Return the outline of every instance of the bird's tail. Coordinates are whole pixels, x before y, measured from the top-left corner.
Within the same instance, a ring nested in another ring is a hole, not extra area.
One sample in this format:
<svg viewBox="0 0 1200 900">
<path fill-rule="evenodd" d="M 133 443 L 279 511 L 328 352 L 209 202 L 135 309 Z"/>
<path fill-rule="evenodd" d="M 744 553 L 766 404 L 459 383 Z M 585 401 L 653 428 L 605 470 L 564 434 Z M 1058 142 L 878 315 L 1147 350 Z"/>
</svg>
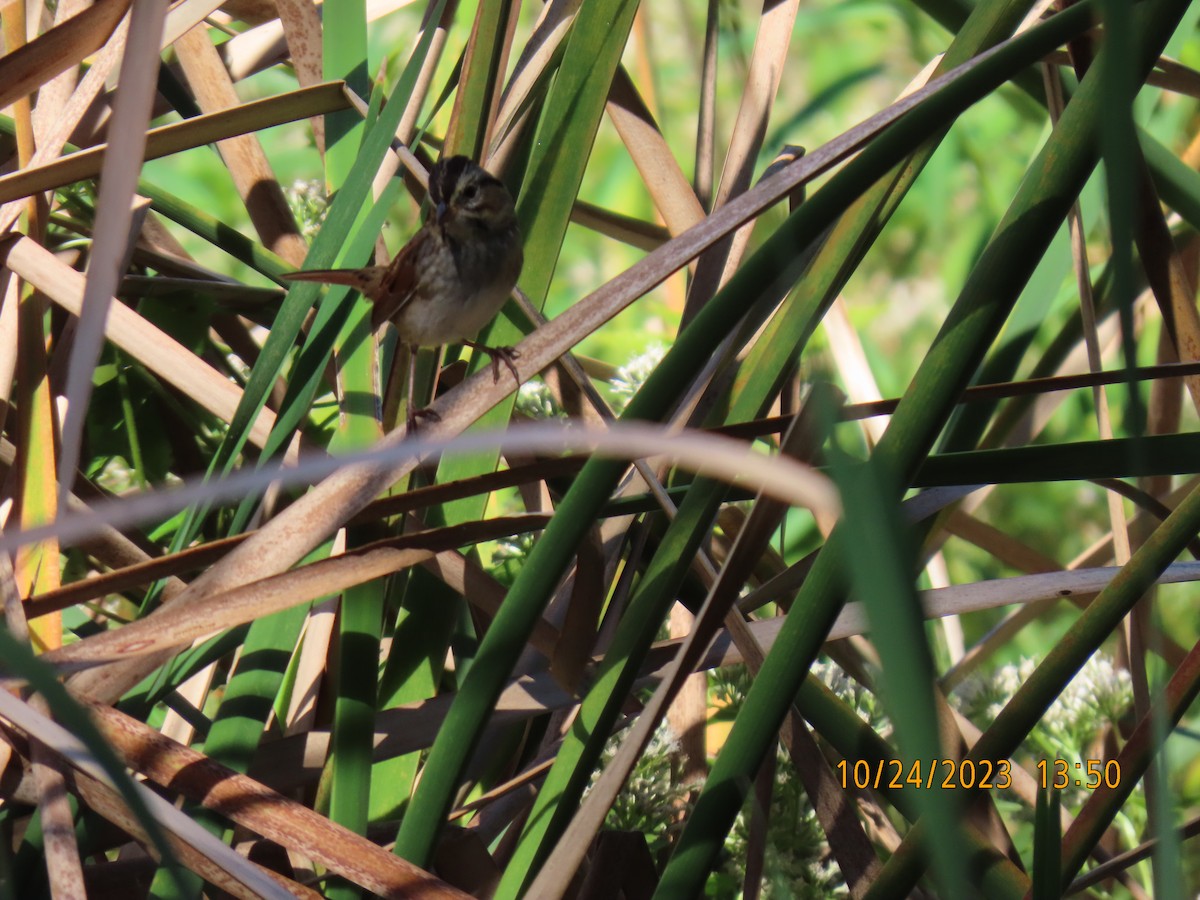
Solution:
<svg viewBox="0 0 1200 900">
<path fill-rule="evenodd" d="M 372 298 L 378 291 L 386 268 L 381 266 L 372 266 L 357 269 L 304 270 L 281 275 L 284 280 L 306 281 L 349 286 Z"/>
</svg>

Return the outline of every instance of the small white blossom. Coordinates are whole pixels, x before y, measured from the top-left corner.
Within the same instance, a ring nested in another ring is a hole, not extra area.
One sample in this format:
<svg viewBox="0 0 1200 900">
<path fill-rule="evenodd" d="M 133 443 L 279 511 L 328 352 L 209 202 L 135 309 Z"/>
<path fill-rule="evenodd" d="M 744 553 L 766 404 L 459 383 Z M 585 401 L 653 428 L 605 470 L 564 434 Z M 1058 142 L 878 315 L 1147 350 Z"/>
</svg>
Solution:
<svg viewBox="0 0 1200 900">
<path fill-rule="evenodd" d="M 1050 708 L 1043 720 L 1044 727 L 1066 740 L 1076 740 L 1080 748 L 1094 737 L 1104 726 L 1114 723 L 1132 703 L 1132 681 L 1128 670 L 1118 670 L 1109 658 L 1096 653 L 1084 666 Z"/>
<path fill-rule="evenodd" d="M 516 403 L 516 410 L 521 414 L 534 419 L 567 419 L 566 413 L 557 406 L 548 386 L 540 378 L 523 383 L 518 392 Z"/>
<path fill-rule="evenodd" d="M 614 411 L 620 413 L 649 377 L 666 353 L 666 347 L 660 344 L 653 344 L 643 353 L 635 357 L 619 369 L 616 375 L 610 383 L 614 393 Z"/>
<path fill-rule="evenodd" d="M 286 199 L 302 235 L 310 242 L 319 230 L 329 205 L 329 201 L 322 183 L 314 179 L 297 179 L 285 192 Z"/>
<path fill-rule="evenodd" d="M 671 835 L 682 826 L 681 810 L 687 806 L 690 788 L 676 776 L 675 761 L 679 748 L 678 739 L 664 719 L 658 726 L 606 817 L 606 826 L 617 830 L 636 830 L 645 834 L 652 850 L 661 850 L 667 846 Z M 627 735 L 622 731 L 610 738 L 601 756 L 601 763 L 592 776 L 589 791 L 605 767 L 610 763 Z"/>
<path fill-rule="evenodd" d="M 821 681 L 841 700 L 867 721 L 876 731 L 882 734 L 890 732 L 890 724 L 882 704 L 875 693 L 849 676 L 840 666 L 828 659 L 821 659 L 812 667 L 812 673 Z"/>
<path fill-rule="evenodd" d="M 1132 702 L 1132 687 L 1129 672 L 1116 668 L 1108 657 L 1098 654 L 1090 659 L 1046 712 L 1031 738 L 1038 751 L 1064 758 L 1077 757 L 1104 727 L 1116 722 Z M 1037 665 L 1033 659 L 1024 659 L 1017 665 L 1003 665 L 990 677 L 979 675 L 965 681 L 954 695 L 954 701 L 965 714 L 980 724 L 987 725 L 993 721 L 1032 675 Z"/>
</svg>

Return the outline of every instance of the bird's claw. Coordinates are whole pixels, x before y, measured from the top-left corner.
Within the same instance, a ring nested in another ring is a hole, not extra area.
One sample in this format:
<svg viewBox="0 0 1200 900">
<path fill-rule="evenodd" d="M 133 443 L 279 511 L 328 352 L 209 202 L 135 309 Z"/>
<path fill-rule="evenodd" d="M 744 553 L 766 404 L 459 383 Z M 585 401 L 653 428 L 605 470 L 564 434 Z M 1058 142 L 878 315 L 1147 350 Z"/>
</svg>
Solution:
<svg viewBox="0 0 1200 900">
<path fill-rule="evenodd" d="M 514 361 L 520 357 L 520 353 L 514 348 L 509 346 L 493 347 L 470 341 L 463 341 L 466 345 L 488 354 L 490 358 L 493 372 L 493 383 L 499 383 L 499 366 L 502 361 L 508 369 L 519 387 L 522 383 L 520 375 Z"/>
<path fill-rule="evenodd" d="M 430 407 L 423 407 L 415 410 L 409 409 L 406 417 L 407 435 L 411 436 L 415 431 L 417 427 L 417 420 L 423 418 L 436 422 L 441 420 L 441 416 Z"/>
<path fill-rule="evenodd" d="M 499 363 L 503 362 L 510 372 L 519 387 L 522 382 L 514 361 L 521 355 L 514 348 L 506 346 L 491 349 L 490 353 L 493 372 L 493 383 L 499 383 Z"/>
</svg>

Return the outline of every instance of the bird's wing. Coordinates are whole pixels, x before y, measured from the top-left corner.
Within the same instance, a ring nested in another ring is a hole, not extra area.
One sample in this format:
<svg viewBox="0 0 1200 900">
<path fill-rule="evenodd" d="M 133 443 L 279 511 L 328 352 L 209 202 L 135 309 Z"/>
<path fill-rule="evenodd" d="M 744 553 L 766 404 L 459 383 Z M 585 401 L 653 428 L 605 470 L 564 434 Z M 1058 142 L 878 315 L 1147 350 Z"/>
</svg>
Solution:
<svg viewBox="0 0 1200 900">
<path fill-rule="evenodd" d="M 372 329 L 377 330 L 383 323 L 396 318 L 414 296 L 418 268 L 417 262 L 422 252 L 422 247 L 431 234 L 428 230 L 421 230 L 400 250 L 388 266 L 370 266 L 357 269 L 305 270 L 281 276 L 287 280 L 298 280 L 350 286 L 372 300 Z"/>
<path fill-rule="evenodd" d="M 422 229 L 400 250 L 383 272 L 376 292 L 367 294 L 373 302 L 372 319 L 372 328 L 377 331 L 382 324 L 395 319 L 414 296 L 417 277 L 417 260 L 421 253 L 421 247 L 429 236 L 429 231 Z"/>
</svg>

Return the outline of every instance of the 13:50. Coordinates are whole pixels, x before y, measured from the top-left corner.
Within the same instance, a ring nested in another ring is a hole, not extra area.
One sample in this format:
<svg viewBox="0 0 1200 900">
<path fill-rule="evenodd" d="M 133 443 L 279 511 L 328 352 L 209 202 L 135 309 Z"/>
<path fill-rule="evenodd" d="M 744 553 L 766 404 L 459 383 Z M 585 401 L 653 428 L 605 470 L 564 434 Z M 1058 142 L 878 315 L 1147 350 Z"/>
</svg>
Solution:
<svg viewBox="0 0 1200 900">
<path fill-rule="evenodd" d="M 1116 759 L 1107 761 L 1092 759 L 1072 764 L 1063 759 L 1043 760 L 1036 763 L 1040 787 L 1061 790 L 1071 785 L 1089 790 L 1096 790 L 1102 786 L 1112 789 L 1119 787 L 1121 779 L 1120 763 Z"/>
</svg>

